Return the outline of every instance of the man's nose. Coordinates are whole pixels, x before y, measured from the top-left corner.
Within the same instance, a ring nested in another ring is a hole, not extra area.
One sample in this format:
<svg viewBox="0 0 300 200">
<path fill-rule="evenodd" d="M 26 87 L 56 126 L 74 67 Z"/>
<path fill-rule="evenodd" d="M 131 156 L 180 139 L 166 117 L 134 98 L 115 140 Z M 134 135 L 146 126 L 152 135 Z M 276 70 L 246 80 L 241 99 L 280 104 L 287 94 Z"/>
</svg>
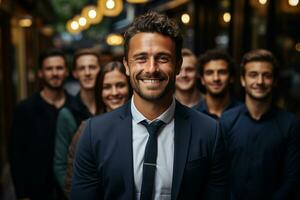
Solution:
<svg viewBox="0 0 300 200">
<path fill-rule="evenodd" d="M 213 75 L 213 80 L 215 81 L 219 80 L 219 74 L 216 72 L 214 72 Z"/>
<path fill-rule="evenodd" d="M 90 74 L 90 68 L 89 67 L 85 67 L 84 72 L 87 76 L 88 75 Z"/>
<path fill-rule="evenodd" d="M 151 58 L 151 60 L 150 58 L 146 67 L 145 71 L 149 73 L 153 73 L 157 71 L 158 70 L 158 66 L 157 63 L 156 63 L 154 58 Z"/>
<path fill-rule="evenodd" d="M 261 75 L 259 75 L 257 81 L 258 84 L 262 84 L 263 82 L 263 76 Z"/>
<path fill-rule="evenodd" d="M 115 85 L 114 87 L 113 85 L 112 90 L 112 95 L 117 95 L 118 94 L 118 90 Z"/>
</svg>

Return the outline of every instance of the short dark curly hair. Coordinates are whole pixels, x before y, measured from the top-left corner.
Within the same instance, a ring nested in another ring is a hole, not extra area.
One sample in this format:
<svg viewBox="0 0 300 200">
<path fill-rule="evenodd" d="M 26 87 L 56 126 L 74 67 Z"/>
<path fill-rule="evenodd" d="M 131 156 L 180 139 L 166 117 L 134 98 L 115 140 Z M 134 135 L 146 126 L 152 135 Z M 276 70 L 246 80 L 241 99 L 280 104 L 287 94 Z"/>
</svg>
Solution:
<svg viewBox="0 0 300 200">
<path fill-rule="evenodd" d="M 62 57 L 65 63 L 66 68 L 67 66 L 67 60 L 65 55 L 63 51 L 59 49 L 55 49 L 54 48 L 50 49 L 47 49 L 42 52 L 39 56 L 38 65 L 38 69 L 42 69 L 43 68 L 43 64 L 44 60 L 50 57 L 54 57 L 57 56 Z"/>
<path fill-rule="evenodd" d="M 179 27 L 177 23 L 165 15 L 152 11 L 150 11 L 136 18 L 132 24 L 127 30 L 124 34 L 125 41 L 124 44 L 124 53 L 126 61 L 128 58 L 129 43 L 131 38 L 138 33 L 144 32 L 153 33 L 158 33 L 171 38 L 175 45 L 176 57 L 177 61 L 182 59 L 181 52 L 183 40 L 181 32 Z"/>
<path fill-rule="evenodd" d="M 227 63 L 228 69 L 230 76 L 234 76 L 235 74 L 235 68 L 234 63 L 232 59 L 224 50 L 216 49 L 212 49 L 207 51 L 199 57 L 198 66 L 198 70 L 200 75 L 203 76 L 204 70 L 204 66 L 209 62 L 213 60 L 223 60 Z"/>
</svg>

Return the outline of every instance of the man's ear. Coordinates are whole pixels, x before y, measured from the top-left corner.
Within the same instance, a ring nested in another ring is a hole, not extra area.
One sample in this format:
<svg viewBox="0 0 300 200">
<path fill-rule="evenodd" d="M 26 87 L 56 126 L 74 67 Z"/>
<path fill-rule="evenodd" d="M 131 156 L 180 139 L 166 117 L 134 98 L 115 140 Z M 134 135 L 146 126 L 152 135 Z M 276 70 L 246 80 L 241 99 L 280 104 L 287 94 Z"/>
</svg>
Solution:
<svg viewBox="0 0 300 200">
<path fill-rule="evenodd" d="M 205 86 L 205 82 L 202 76 L 200 75 L 199 74 L 199 78 L 200 80 L 202 85 Z"/>
<path fill-rule="evenodd" d="M 129 76 L 130 76 L 129 65 L 128 67 L 128 62 L 124 56 L 123 59 L 123 63 L 125 67 L 126 71 L 126 75 Z"/>
<path fill-rule="evenodd" d="M 38 69 L 37 74 L 38 78 L 42 79 L 43 77 L 43 73 L 41 69 Z"/>
<path fill-rule="evenodd" d="M 73 71 L 72 69 L 72 74 L 74 78 L 78 79 L 78 75 L 75 69 Z"/>
<path fill-rule="evenodd" d="M 245 80 L 244 75 L 241 75 L 240 78 L 240 80 L 242 87 L 245 87 Z"/>
</svg>

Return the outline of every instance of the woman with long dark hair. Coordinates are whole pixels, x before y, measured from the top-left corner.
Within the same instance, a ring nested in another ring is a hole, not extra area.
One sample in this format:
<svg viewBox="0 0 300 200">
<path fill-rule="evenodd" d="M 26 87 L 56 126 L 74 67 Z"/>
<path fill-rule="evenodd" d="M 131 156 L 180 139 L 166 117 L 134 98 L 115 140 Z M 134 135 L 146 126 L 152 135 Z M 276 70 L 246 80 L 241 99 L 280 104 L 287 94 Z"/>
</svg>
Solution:
<svg viewBox="0 0 300 200">
<path fill-rule="evenodd" d="M 96 83 L 95 94 L 97 108 L 96 113 L 97 115 L 112 111 L 112 110 L 116 109 L 126 103 L 131 96 L 132 92 L 129 79 L 126 75 L 124 66 L 121 62 L 117 61 L 112 61 L 103 67 L 98 75 Z M 72 140 L 72 142 L 69 148 L 68 160 L 68 164 L 67 168 L 65 186 L 64 190 L 67 197 L 69 197 L 71 187 L 71 183 L 73 171 L 73 161 L 74 159 L 76 146 L 81 134 L 83 131 L 85 126 L 85 122 L 83 122 L 78 129 Z"/>
</svg>

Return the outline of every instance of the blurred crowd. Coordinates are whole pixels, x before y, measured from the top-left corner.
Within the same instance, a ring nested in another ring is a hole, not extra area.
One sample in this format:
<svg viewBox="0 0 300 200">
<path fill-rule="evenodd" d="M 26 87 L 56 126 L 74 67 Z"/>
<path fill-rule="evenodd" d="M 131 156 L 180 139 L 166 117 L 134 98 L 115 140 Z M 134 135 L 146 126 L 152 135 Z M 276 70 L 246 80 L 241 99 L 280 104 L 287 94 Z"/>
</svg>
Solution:
<svg viewBox="0 0 300 200">
<path fill-rule="evenodd" d="M 176 73 L 175 86 L 171 89 L 177 102 L 193 109 L 208 116 L 222 125 L 222 129 L 232 163 L 230 171 L 233 176 L 233 188 L 237 195 L 235 199 L 262 199 L 258 194 L 279 190 L 274 199 L 293 199 L 283 195 L 295 193 L 296 188 L 289 185 L 299 184 L 299 163 L 299 123 L 296 116 L 281 109 L 275 91 L 277 87 L 278 73 L 278 64 L 271 51 L 263 49 L 255 49 L 244 54 L 241 63 L 236 63 L 227 52 L 220 49 L 211 49 L 199 56 L 194 54 L 191 49 L 181 48 L 182 60 L 181 68 Z M 15 199 L 46 200 L 62 200 L 70 198 L 73 172 L 73 162 L 75 158 L 76 147 L 81 135 L 86 128 L 87 121 L 95 117 L 115 110 L 129 103 L 137 89 L 131 86 L 139 83 L 132 83 L 134 76 L 138 78 L 141 74 L 132 74 L 129 65 L 133 62 L 145 62 L 141 54 L 137 61 L 123 58 L 127 61 L 112 60 L 103 66 L 100 62 L 101 53 L 92 48 L 77 49 L 73 57 L 72 71 L 68 71 L 65 53 L 58 49 L 50 49 L 41 53 L 37 72 L 43 86 L 40 90 L 18 104 L 14 114 L 9 146 L 9 161 Z M 64 87 L 65 79 L 71 75 L 78 83 L 80 87 L 79 92 L 74 96 L 69 94 Z M 157 62 L 167 62 L 167 58 L 160 56 Z M 158 73 L 157 77 L 161 78 L 157 69 L 153 69 L 153 74 Z M 261 189 L 268 185 L 269 191 Z M 248 194 L 248 198 L 241 197 Z"/>
</svg>

